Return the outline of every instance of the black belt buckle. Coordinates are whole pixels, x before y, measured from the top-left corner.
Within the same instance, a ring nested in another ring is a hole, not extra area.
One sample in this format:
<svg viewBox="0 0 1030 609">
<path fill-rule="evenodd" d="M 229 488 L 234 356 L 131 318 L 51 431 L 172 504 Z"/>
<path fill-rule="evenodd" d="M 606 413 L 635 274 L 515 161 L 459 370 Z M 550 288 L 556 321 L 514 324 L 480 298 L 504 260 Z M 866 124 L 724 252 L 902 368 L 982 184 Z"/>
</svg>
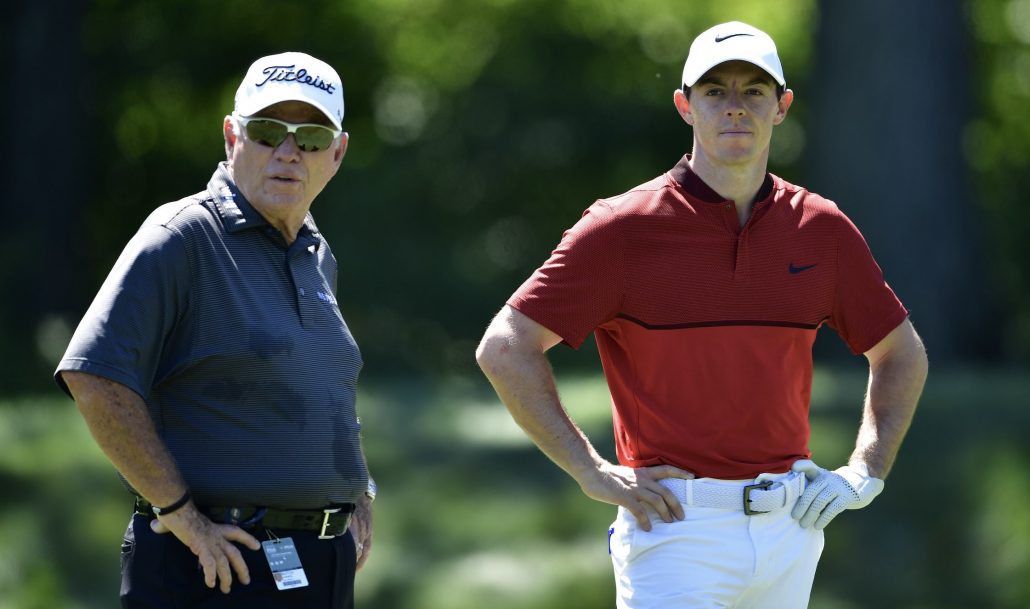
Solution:
<svg viewBox="0 0 1030 609">
<path fill-rule="evenodd" d="M 743 487 L 743 508 L 745 515 L 751 515 L 768 513 L 765 511 L 752 510 L 750 505 L 751 501 L 750 496 L 751 492 L 757 490 L 768 490 L 774 483 L 774 481 L 766 481 L 764 482 L 750 485 Z"/>
</svg>

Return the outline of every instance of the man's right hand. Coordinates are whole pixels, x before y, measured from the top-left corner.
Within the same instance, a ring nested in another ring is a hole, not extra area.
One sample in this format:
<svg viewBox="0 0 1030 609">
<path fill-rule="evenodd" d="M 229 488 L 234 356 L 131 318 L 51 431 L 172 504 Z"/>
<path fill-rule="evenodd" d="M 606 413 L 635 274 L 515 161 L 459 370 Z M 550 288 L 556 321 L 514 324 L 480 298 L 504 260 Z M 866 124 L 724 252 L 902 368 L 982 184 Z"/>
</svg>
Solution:
<svg viewBox="0 0 1030 609">
<path fill-rule="evenodd" d="M 63 371 L 61 376 L 73 396 L 92 434 L 100 447 L 133 488 L 149 499 L 179 497 L 187 486 L 178 472 L 174 460 L 156 431 L 146 403 L 140 395 L 126 386 L 106 378 L 83 372 Z M 232 570 L 236 571 L 239 582 L 249 583 L 249 572 L 234 541 L 254 550 L 261 549 L 258 541 L 243 530 L 231 525 L 217 525 L 203 515 L 190 502 L 173 512 L 152 521 L 151 526 L 156 533 L 171 532 L 197 555 L 208 587 L 214 588 L 219 579 L 221 591 L 228 593 L 232 582 Z"/>
<path fill-rule="evenodd" d="M 635 468 L 614 465 L 600 457 L 584 434 L 569 417 L 561 403 L 546 351 L 562 341 L 561 336 L 510 306 L 505 305 L 489 326 L 477 350 L 476 359 L 515 421 L 543 452 L 578 482 L 586 495 L 596 500 L 625 507 L 634 515 L 643 530 L 651 530 L 648 508 L 652 508 L 666 522 L 684 518 L 683 510 L 673 493 L 657 482 L 664 478 L 693 479 L 693 474 L 669 465 Z"/>
<path fill-rule="evenodd" d="M 232 525 L 215 523 L 198 511 L 191 501 L 182 508 L 165 516 L 160 516 L 151 521 L 151 527 L 154 532 L 161 534 L 171 532 L 195 554 L 203 571 L 206 585 L 213 589 L 218 582 L 221 591 L 226 594 L 230 592 L 234 570 L 239 581 L 245 585 L 250 583 L 249 570 L 240 551 L 233 542 L 239 543 L 252 550 L 259 550 L 261 546 L 257 539 L 239 527 Z"/>
<path fill-rule="evenodd" d="M 616 465 L 604 461 L 596 471 L 596 475 L 580 483 L 585 494 L 596 500 L 624 507 L 632 513 L 643 531 L 650 531 L 652 527 L 647 508 L 653 509 L 667 524 L 685 517 L 681 503 L 671 491 L 657 482 L 662 479 L 669 478 L 693 479 L 694 475 L 687 471 L 668 465 L 634 468 Z"/>
</svg>

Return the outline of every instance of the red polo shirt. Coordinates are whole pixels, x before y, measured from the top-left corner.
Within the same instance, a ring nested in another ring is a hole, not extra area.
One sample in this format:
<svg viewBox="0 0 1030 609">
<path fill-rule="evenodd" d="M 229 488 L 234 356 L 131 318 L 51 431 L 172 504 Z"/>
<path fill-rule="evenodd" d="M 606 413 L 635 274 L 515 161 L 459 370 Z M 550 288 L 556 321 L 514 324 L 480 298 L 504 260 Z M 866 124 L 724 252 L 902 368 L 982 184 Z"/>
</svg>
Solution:
<svg viewBox="0 0 1030 609">
<path fill-rule="evenodd" d="M 563 237 L 551 257 L 510 297 L 508 304 L 554 332 L 575 349 L 594 331 L 612 399 L 617 452 L 621 464 L 636 467 L 669 463 L 704 477 L 743 479 L 765 472 L 785 472 L 794 460 L 810 457 L 808 413 L 812 375 L 812 345 L 823 322 L 834 328 L 855 354 L 866 352 L 906 319 L 908 313 L 885 281 L 860 232 L 835 204 L 769 173 L 748 222 L 741 228 L 732 202 L 724 200 L 690 170 L 686 156 L 672 171 L 614 198 L 597 201 Z"/>
</svg>

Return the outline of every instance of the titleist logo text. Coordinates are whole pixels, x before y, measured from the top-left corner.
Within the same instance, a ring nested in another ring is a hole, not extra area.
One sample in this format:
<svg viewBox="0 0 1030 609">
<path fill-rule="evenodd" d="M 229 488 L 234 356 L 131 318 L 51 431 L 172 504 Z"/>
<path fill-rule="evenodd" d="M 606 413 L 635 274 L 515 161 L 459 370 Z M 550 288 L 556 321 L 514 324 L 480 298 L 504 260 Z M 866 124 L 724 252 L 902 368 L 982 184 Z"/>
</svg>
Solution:
<svg viewBox="0 0 1030 609">
<path fill-rule="evenodd" d="M 297 70 L 295 65 L 287 66 L 270 66 L 262 70 L 263 74 L 267 75 L 265 79 L 257 84 L 258 88 L 271 81 L 296 82 L 310 85 L 332 94 L 334 91 L 334 85 L 326 82 L 319 77 L 310 75 L 304 68 Z"/>
</svg>

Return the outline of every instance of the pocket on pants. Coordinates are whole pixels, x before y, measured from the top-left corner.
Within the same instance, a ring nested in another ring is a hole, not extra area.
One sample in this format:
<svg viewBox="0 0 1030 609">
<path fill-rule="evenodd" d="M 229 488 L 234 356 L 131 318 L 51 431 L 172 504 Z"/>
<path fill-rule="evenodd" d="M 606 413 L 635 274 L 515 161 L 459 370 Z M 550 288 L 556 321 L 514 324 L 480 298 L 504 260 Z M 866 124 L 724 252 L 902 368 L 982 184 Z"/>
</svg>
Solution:
<svg viewBox="0 0 1030 609">
<path fill-rule="evenodd" d="M 121 574 L 125 574 L 126 570 L 131 562 L 135 547 L 135 535 L 133 529 L 133 522 L 131 518 L 124 534 L 120 549 L 120 562 Z"/>
<path fill-rule="evenodd" d="M 616 520 L 609 526 L 608 546 L 613 563 L 617 571 L 634 557 L 638 553 L 637 540 L 638 524 L 630 512 L 624 508 L 620 507 Z"/>
<path fill-rule="evenodd" d="M 121 555 L 131 554 L 135 546 L 135 534 L 133 528 L 133 521 L 131 517 L 123 537 L 121 548 Z"/>
</svg>

